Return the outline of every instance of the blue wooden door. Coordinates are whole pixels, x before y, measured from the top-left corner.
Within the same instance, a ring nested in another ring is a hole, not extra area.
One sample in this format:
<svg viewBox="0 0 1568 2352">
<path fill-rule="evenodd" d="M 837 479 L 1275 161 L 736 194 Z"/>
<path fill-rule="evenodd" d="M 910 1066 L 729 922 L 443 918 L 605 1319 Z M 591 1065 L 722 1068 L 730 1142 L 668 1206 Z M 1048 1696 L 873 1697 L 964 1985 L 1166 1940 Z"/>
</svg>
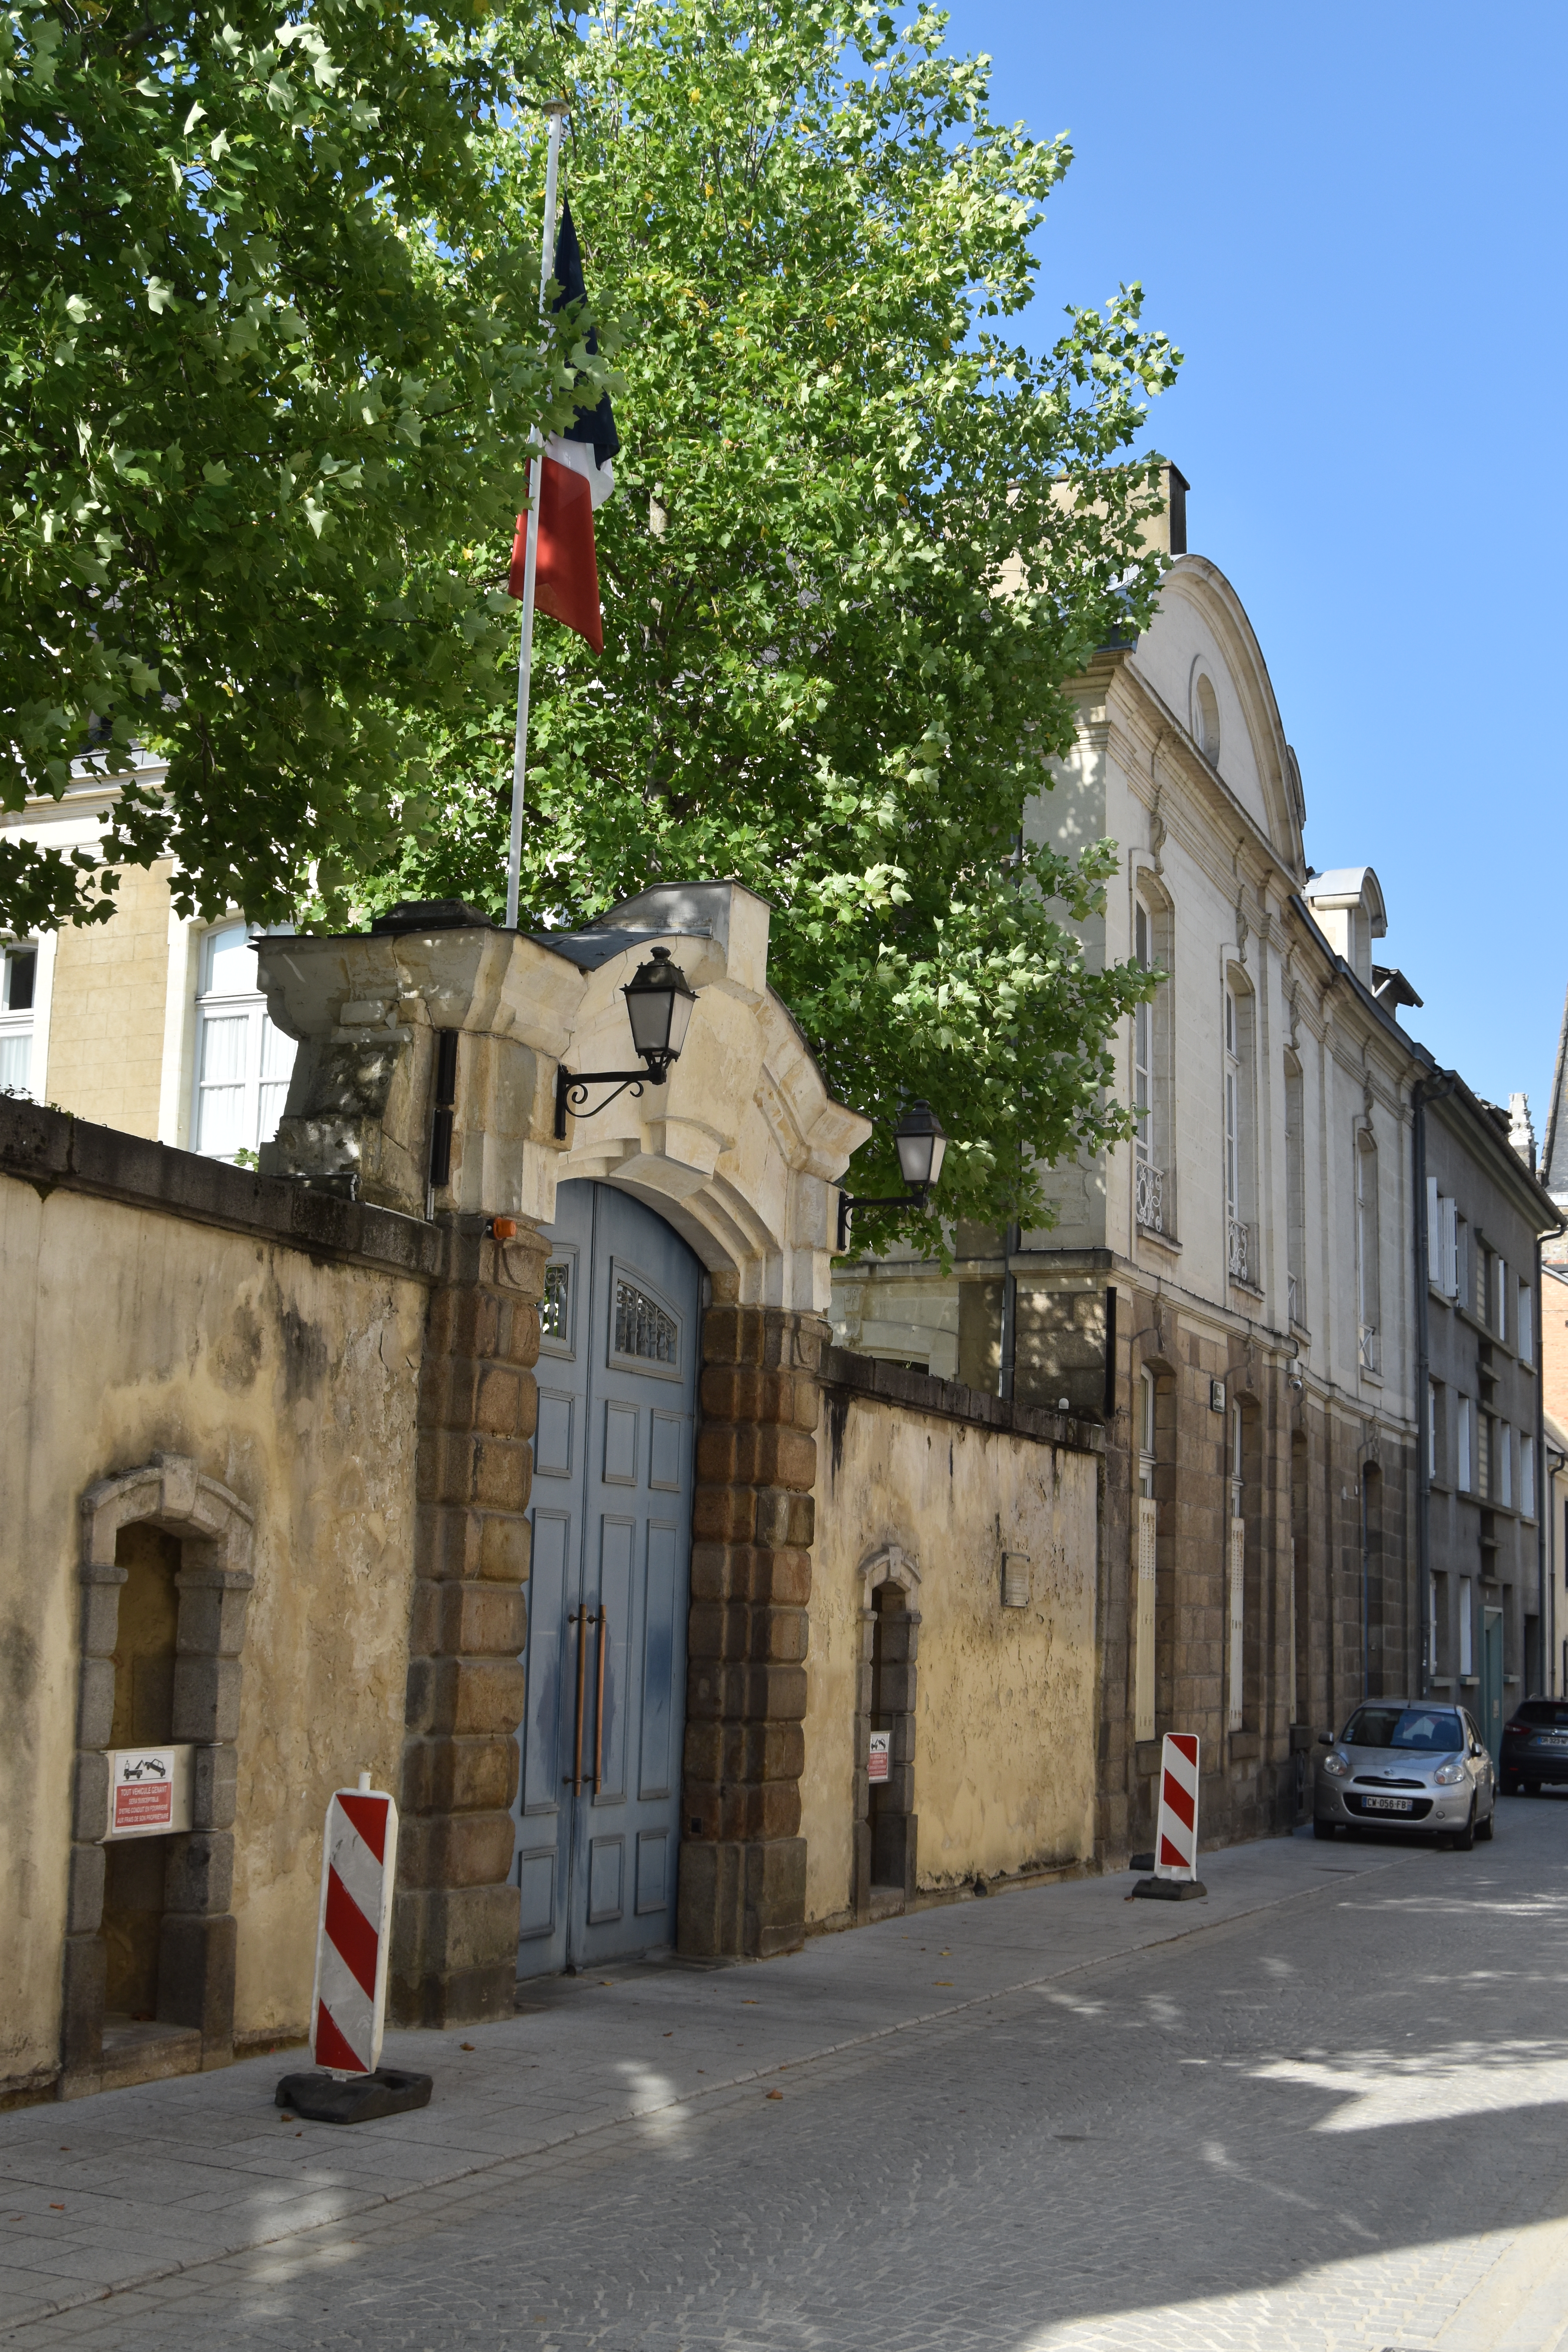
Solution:
<svg viewBox="0 0 1568 2352">
<path fill-rule="evenodd" d="M 655 1213 L 614 1188 L 575 1181 L 560 1185 L 543 1307 L 532 1505 L 533 1537 L 515 1869 L 521 1894 L 519 1977 L 603 1962 L 674 1942 L 700 1272 L 692 1252 Z"/>
</svg>

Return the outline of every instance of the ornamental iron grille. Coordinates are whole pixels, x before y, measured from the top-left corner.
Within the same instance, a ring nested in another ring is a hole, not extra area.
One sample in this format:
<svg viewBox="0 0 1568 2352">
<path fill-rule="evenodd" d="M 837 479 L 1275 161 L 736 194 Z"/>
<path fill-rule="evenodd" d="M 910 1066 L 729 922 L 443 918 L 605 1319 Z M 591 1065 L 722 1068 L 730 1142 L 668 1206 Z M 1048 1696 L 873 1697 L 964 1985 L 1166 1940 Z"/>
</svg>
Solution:
<svg viewBox="0 0 1568 2352">
<path fill-rule="evenodd" d="M 672 1366 L 677 1362 L 679 1335 L 676 1322 L 648 1296 L 624 1276 L 617 1276 L 616 1285 L 614 1351 L 616 1355 Z"/>
<path fill-rule="evenodd" d="M 1246 1223 L 1230 1215 L 1227 1219 L 1227 1262 L 1230 1277 L 1245 1283 L 1249 1282 L 1249 1227 Z"/>
<path fill-rule="evenodd" d="M 544 1294 L 540 1308 L 542 1336 L 546 1339 L 565 1339 L 568 1335 L 570 1266 L 569 1262 L 556 1261 L 546 1266 Z"/>
<path fill-rule="evenodd" d="M 1135 1211 L 1137 1224 L 1155 1234 L 1163 1234 L 1163 1171 L 1148 1160 L 1139 1158 L 1135 1164 Z"/>
</svg>

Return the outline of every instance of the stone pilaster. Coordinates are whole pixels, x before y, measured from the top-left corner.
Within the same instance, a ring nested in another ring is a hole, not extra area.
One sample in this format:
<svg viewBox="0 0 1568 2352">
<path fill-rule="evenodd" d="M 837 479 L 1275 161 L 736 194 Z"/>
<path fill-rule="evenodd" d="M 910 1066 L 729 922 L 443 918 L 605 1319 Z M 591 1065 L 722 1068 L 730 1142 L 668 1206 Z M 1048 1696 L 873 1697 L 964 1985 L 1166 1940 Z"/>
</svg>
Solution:
<svg viewBox="0 0 1568 2352">
<path fill-rule="evenodd" d="M 820 1367 L 828 1332 L 820 1318 L 779 1308 L 725 1305 L 710 1308 L 704 1322 L 703 1417 L 697 1454 L 679 1917 L 679 1948 L 694 1956 L 762 1957 L 798 1948 L 805 1937 L 805 1842 L 799 1834 L 806 1686 L 805 1670 Z"/>
<path fill-rule="evenodd" d="M 530 1556 L 529 1503 L 537 1400 L 538 1310 L 548 1247 L 527 1224 L 511 1242 L 494 1242 L 475 1217 L 452 1226 L 448 1276 L 431 1296 L 419 1396 L 417 1575 L 413 1603 L 390 2003 L 396 2022 L 440 2025 L 510 2014 L 516 1973 L 519 1898 L 511 1872 L 519 1727 L 524 1701 L 525 1591 Z"/>
</svg>

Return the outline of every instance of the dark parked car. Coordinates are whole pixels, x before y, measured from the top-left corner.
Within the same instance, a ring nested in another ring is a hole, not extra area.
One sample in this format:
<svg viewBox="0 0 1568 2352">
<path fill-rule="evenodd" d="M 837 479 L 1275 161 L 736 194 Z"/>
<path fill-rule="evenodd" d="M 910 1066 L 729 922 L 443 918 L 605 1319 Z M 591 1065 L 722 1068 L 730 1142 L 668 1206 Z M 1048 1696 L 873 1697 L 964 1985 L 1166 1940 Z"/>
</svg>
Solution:
<svg viewBox="0 0 1568 2352">
<path fill-rule="evenodd" d="M 1503 1793 L 1514 1794 L 1523 1790 L 1533 1795 L 1546 1783 L 1568 1782 L 1568 1701 L 1532 1697 L 1516 1706 L 1503 1727 L 1500 1779 Z"/>
</svg>

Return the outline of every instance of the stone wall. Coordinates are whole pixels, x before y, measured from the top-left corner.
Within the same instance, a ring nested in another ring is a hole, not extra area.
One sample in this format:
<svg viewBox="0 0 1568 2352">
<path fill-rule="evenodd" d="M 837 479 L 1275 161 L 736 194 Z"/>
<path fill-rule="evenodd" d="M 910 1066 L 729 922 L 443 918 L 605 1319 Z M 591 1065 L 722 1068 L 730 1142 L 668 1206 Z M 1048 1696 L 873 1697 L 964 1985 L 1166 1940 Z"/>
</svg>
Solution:
<svg viewBox="0 0 1568 2352">
<path fill-rule="evenodd" d="M 300 2036 L 308 2025 L 323 1816 L 329 1791 L 368 1767 L 377 1784 L 395 1789 L 402 1751 L 414 1576 L 416 1419 L 426 1304 L 441 1237 L 427 1226 L 263 1180 L 21 1104 L 0 1102 L 0 1322 L 8 1349 L 0 1453 L 0 1626 L 7 1677 L 0 1758 L 0 1974 L 8 1989 L 0 2021 L 0 2087 L 47 2090 L 59 2066 L 63 1950 L 68 1930 L 91 1935 L 102 1883 L 72 1869 L 73 1844 L 95 1853 L 103 1799 L 81 1780 L 77 1756 L 111 1744 L 81 1660 L 102 1656 L 112 1686 L 113 1620 L 97 1628 L 116 1585 L 113 1538 L 84 1538 L 83 1499 L 104 1482 L 146 1466 L 153 1519 L 180 1549 L 182 1653 L 198 1639 L 215 1662 L 199 1689 L 187 1672 L 181 1735 L 231 1745 L 233 1787 L 212 1793 L 207 1846 L 185 1855 L 164 1907 L 192 1921 L 185 1942 L 211 1946 L 210 1918 L 234 1919 L 232 2014 L 202 2054 L 209 2064 L 236 2044 Z M 204 1550 L 217 1523 L 201 1495 L 218 1488 L 248 1522 L 248 1557 L 227 1567 Z M 254 1578 L 247 1602 L 224 1601 L 226 1575 Z M 185 1464 L 178 1508 L 159 1458 Z M 202 1611 L 233 1621 L 197 1628 Z"/>
<path fill-rule="evenodd" d="M 819 1435 L 805 1716 L 806 1916 L 815 1927 L 849 1925 L 927 1893 L 1092 1863 L 1095 1811 L 1097 1496 L 1100 1442 L 1097 1429 L 832 1349 L 823 1358 L 825 1426 Z M 887 1727 L 891 1746 L 887 1826 L 867 1777 L 868 1732 Z"/>
</svg>

